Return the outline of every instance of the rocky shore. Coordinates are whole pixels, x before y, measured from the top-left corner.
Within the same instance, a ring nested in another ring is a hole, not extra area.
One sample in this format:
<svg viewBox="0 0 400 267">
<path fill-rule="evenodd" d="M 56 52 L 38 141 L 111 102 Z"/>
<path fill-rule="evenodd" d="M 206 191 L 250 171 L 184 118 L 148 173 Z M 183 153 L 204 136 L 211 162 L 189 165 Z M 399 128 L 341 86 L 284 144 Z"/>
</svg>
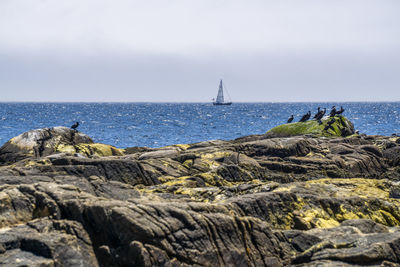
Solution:
<svg viewBox="0 0 400 267">
<path fill-rule="evenodd" d="M 400 137 L 355 135 L 353 124 L 343 117 L 337 115 L 331 127 L 327 127 L 327 120 L 281 125 L 262 135 L 248 136 L 229 141 L 215 140 L 191 144 L 182 144 L 159 148 L 135 147 L 120 149 L 108 145 L 95 143 L 89 136 L 65 127 L 49 128 L 29 131 L 11 139 L 0 148 L 0 266 L 366 266 L 400 266 Z"/>
</svg>

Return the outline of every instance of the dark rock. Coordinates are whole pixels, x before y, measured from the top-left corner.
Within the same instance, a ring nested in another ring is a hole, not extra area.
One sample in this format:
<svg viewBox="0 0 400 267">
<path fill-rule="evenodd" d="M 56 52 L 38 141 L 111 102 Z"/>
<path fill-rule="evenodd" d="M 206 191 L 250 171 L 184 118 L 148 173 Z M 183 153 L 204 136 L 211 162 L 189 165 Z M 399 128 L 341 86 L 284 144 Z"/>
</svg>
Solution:
<svg viewBox="0 0 400 267">
<path fill-rule="evenodd" d="M 257 141 L 250 142 L 242 144 L 242 150 L 246 155 L 250 157 L 259 156 L 282 157 L 295 156 L 303 156 L 307 154 L 311 151 L 313 147 L 316 143 L 315 140 L 301 137 L 302 138 L 280 138 L 268 139 Z"/>
<path fill-rule="evenodd" d="M 322 240 L 316 236 L 307 234 L 301 231 L 285 231 L 284 233 L 295 249 L 300 252 L 303 252 L 307 250 L 311 247 L 321 242 L 322 242 Z"/>
<path fill-rule="evenodd" d="M 293 221 L 294 225 L 293 227 L 294 229 L 303 230 L 308 230 L 312 228 L 310 223 L 306 221 L 302 218 L 298 216 L 294 216 Z"/>
<path fill-rule="evenodd" d="M 5 266 L 54 266 L 60 264 L 64 266 L 98 266 L 98 263 L 92 248 L 91 240 L 80 224 L 76 222 L 65 220 L 60 221 L 56 220 L 41 219 L 31 221 L 26 225 L 22 225 L 2 230 L 0 237 L 0 245 L 4 247 L 5 251 L 0 256 L 0 265 Z"/>
<path fill-rule="evenodd" d="M 341 223 L 342 226 L 352 226 L 357 228 L 363 233 L 387 233 L 388 231 L 387 227 L 386 227 L 371 220 L 363 219 L 354 219 L 352 220 L 347 220 Z"/>
<path fill-rule="evenodd" d="M 177 150 L 175 149 L 170 149 L 168 150 L 163 150 L 147 152 L 144 153 L 139 156 L 139 160 L 142 160 L 156 158 L 171 158 L 175 157 L 179 154 Z"/>
<path fill-rule="evenodd" d="M 400 199 L 400 184 L 392 184 L 390 188 L 389 195 L 390 198 Z"/>
<path fill-rule="evenodd" d="M 305 251 L 299 254 L 293 259 L 292 263 L 299 264 L 301 263 L 310 265 L 314 262 L 327 261 L 325 262 L 335 261 L 350 265 L 373 265 L 378 266 L 384 262 L 391 264 L 399 263 L 400 259 L 398 255 L 400 251 L 400 232 L 390 233 L 381 233 L 361 234 L 354 231 L 352 227 L 344 226 L 328 229 L 314 229 L 307 231 L 307 234 L 317 236 L 324 240 L 314 245 Z"/>
<path fill-rule="evenodd" d="M 95 197 L 88 194 L 83 194 L 69 187 L 41 184 L 34 188 L 30 187 L 31 191 L 24 187 L 15 188 L 30 198 L 35 198 L 42 196 L 58 203 L 58 208 L 65 219 L 77 221 L 83 225 L 90 237 L 96 250 L 96 254 L 101 258 L 111 255 L 110 261 L 120 266 L 144 262 L 149 262 L 153 265 L 171 264 L 174 258 L 178 263 L 194 265 L 229 265 L 240 263 L 252 262 L 256 265 L 262 264 L 264 260 L 270 260 L 273 256 L 277 262 L 285 262 L 285 251 L 289 251 L 290 247 L 284 243 L 280 244 L 279 239 L 284 238 L 278 233 L 274 234 L 266 223 L 253 218 L 239 217 L 233 216 L 226 210 L 214 207 L 218 209 L 210 213 L 209 205 L 200 203 L 182 203 L 170 201 L 166 204 L 152 201 L 131 199 L 130 202 L 112 201 Z M 51 248 L 51 244 L 46 243 L 43 247 L 33 246 L 43 257 L 54 258 Z M 130 252 L 141 250 L 140 242 L 146 249 L 139 258 Z M 249 256 L 247 249 L 253 252 Z M 132 241 L 137 245 L 131 246 Z"/>
<path fill-rule="evenodd" d="M 383 151 L 383 155 L 388 162 L 390 166 L 400 166 L 400 146 L 395 146 L 397 147 L 392 147 Z"/>
<path fill-rule="evenodd" d="M 378 157 L 382 157 L 383 155 L 381 151 L 376 146 L 368 145 L 363 145 L 365 146 L 360 146 L 359 148 L 371 153 L 377 156 Z"/>
</svg>

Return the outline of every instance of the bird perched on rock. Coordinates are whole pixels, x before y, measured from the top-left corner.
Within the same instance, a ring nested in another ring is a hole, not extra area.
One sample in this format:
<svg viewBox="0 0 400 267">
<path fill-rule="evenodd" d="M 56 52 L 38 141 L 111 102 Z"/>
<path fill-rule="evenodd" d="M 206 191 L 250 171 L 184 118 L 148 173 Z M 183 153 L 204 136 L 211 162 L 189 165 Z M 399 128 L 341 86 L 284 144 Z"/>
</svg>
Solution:
<svg viewBox="0 0 400 267">
<path fill-rule="evenodd" d="M 75 129 L 79 126 L 79 122 L 75 122 L 71 127 L 71 129 L 77 130 Z"/>
<path fill-rule="evenodd" d="M 321 111 L 319 106 L 318 109 L 318 110 L 316 114 L 314 115 L 313 119 L 317 119 L 316 118 L 320 113 Z"/>
<path fill-rule="evenodd" d="M 314 119 L 318 121 L 320 125 L 321 124 L 322 124 L 321 118 L 322 119 L 326 112 L 326 108 L 324 108 L 323 112 L 322 110 L 314 116 Z"/>
<path fill-rule="evenodd" d="M 294 118 L 293 115 L 292 115 L 288 118 L 287 123 L 291 123 L 292 122 Z"/>
<path fill-rule="evenodd" d="M 311 110 L 310 112 L 309 110 L 306 118 L 307 120 L 310 119 L 311 115 Z"/>
<path fill-rule="evenodd" d="M 342 108 L 344 107 L 341 106 L 341 109 L 338 111 L 336 111 L 336 114 L 340 115 L 341 114 L 346 110 Z"/>
<path fill-rule="evenodd" d="M 300 122 L 304 122 L 308 120 L 311 116 L 311 111 L 309 111 L 304 115 L 303 116 L 299 121 Z"/>
<path fill-rule="evenodd" d="M 314 118 L 315 120 L 319 120 L 324 116 L 326 112 L 326 108 L 325 107 L 323 111 L 318 108 L 319 110 L 317 114 L 315 114 Z"/>
<path fill-rule="evenodd" d="M 337 111 L 336 110 L 335 106 L 332 106 L 331 112 L 330 113 L 330 117 L 334 117 L 335 116 Z"/>
</svg>

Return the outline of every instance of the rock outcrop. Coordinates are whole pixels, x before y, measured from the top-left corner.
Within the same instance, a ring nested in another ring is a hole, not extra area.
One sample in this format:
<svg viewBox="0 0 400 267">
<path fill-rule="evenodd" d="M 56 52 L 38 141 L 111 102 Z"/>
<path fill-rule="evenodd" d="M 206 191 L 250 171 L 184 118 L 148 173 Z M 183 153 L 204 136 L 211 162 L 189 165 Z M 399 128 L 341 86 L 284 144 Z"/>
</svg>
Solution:
<svg viewBox="0 0 400 267">
<path fill-rule="evenodd" d="M 97 155 L 101 156 L 122 155 L 121 151 L 111 146 L 102 144 L 94 144 L 90 137 L 75 130 L 65 127 L 56 127 L 52 128 L 48 128 L 33 130 L 24 133 L 11 139 L 0 148 L 0 165 L 7 164 L 31 157 L 42 157 L 51 155 L 56 153 L 63 152 L 69 154 L 81 153 L 87 156 Z"/>
<path fill-rule="evenodd" d="M 217 140 L 185 145 L 175 145 L 156 149 L 148 148 L 127 148 L 123 150 L 95 143 L 87 136 L 69 129 L 56 127 L 28 132 L 10 140 L 0 150 L 1 165 L 0 173 L 0 265 L 11 266 L 297 266 L 400 266 L 400 168 L 397 151 L 400 147 L 399 137 L 349 135 L 348 137 L 334 137 L 301 135 L 281 137 L 266 135 L 245 137 L 230 141 Z"/>
<path fill-rule="evenodd" d="M 301 135 L 326 136 L 331 136 L 344 137 L 349 136 L 355 133 L 354 125 L 347 119 L 342 116 L 336 116 L 332 117 L 325 117 L 319 121 L 315 120 L 311 120 L 304 122 L 300 122 L 285 124 L 275 127 L 268 131 L 266 135 L 269 137 L 283 137 Z"/>
</svg>

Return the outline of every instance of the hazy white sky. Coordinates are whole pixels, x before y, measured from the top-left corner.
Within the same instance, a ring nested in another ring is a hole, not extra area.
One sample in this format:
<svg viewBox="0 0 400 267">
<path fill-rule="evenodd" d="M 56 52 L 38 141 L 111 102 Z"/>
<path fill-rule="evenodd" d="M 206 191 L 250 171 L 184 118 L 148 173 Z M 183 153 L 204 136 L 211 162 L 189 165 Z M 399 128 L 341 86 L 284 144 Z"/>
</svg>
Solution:
<svg viewBox="0 0 400 267">
<path fill-rule="evenodd" d="M 400 101 L 400 0 L 282 0 L 270 1 L 176 0 L 162 1 L 150 0 L 142 1 L 70 0 L 66 1 L 46 0 L 0 0 L 0 83 L 1 101 L 125 101 L 206 102 L 215 96 L 220 76 L 226 82 L 230 96 L 234 102 L 252 101 Z"/>
</svg>

